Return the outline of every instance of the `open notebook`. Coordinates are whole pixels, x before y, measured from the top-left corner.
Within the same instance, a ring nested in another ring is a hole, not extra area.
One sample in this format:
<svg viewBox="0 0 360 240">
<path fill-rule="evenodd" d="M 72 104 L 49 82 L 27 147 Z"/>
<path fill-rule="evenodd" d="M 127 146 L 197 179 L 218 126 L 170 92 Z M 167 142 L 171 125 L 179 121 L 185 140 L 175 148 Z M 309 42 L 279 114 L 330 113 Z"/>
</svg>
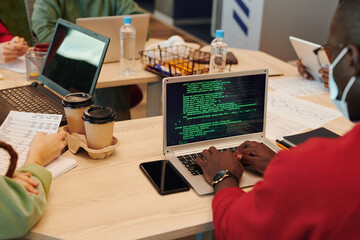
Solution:
<svg viewBox="0 0 360 240">
<path fill-rule="evenodd" d="M 39 132 L 44 132 L 47 134 L 56 133 L 59 127 L 62 115 L 49 114 L 29 113 L 23 112 L 11 111 L 0 128 L 0 139 L 13 147 L 18 154 L 18 159 L 17 168 L 21 167 L 25 162 L 28 150 L 33 137 Z M 52 178 L 54 179 L 64 173 L 75 167 L 77 164 L 75 160 L 67 158 L 60 157 L 45 167 L 48 171 L 52 172 Z M 5 175 L 9 165 L 9 154 L 1 149 L 0 152 L 0 174 Z"/>
</svg>

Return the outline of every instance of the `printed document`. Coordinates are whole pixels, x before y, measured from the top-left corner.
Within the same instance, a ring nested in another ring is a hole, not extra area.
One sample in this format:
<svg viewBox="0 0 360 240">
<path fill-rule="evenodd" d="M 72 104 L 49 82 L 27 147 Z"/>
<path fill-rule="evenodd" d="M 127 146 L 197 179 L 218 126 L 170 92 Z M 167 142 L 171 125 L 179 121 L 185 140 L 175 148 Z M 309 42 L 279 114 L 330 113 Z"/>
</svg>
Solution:
<svg viewBox="0 0 360 240">
<path fill-rule="evenodd" d="M 32 113 L 13 111 L 11 111 L 0 128 L 0 140 L 10 144 L 18 154 L 18 159 L 17 168 L 21 167 L 25 162 L 31 141 L 38 132 L 43 132 L 47 134 L 57 133 L 59 127 L 62 115 L 48 114 Z M 53 179 L 65 172 L 76 166 L 76 160 L 65 158 L 60 156 L 57 160 L 46 166 L 47 169 L 53 173 Z M 10 162 L 8 153 L 2 149 L 0 149 L 0 174 L 5 175 Z"/>
</svg>

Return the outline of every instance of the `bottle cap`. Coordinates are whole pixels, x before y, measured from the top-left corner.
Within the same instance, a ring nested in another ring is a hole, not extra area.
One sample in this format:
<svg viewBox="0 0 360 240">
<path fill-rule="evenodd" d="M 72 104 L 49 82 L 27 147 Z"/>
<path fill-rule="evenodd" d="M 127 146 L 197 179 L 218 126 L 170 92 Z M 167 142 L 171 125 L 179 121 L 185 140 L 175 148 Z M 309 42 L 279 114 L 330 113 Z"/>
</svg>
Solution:
<svg viewBox="0 0 360 240">
<path fill-rule="evenodd" d="M 132 18 L 130 17 L 124 17 L 123 22 L 124 20 L 124 24 L 131 24 L 132 22 Z"/>
<path fill-rule="evenodd" d="M 116 114 L 112 107 L 98 106 L 92 106 L 84 111 L 83 114 L 82 119 L 86 122 L 94 124 L 102 124 L 115 121 L 116 117 Z"/>
<path fill-rule="evenodd" d="M 218 38 L 224 38 L 224 31 L 222 30 L 216 30 L 215 37 Z"/>
<path fill-rule="evenodd" d="M 68 108 L 82 108 L 90 106 L 94 103 L 94 100 L 91 94 L 84 93 L 78 92 L 80 93 L 71 93 L 65 96 L 62 102 L 63 107 Z"/>
</svg>

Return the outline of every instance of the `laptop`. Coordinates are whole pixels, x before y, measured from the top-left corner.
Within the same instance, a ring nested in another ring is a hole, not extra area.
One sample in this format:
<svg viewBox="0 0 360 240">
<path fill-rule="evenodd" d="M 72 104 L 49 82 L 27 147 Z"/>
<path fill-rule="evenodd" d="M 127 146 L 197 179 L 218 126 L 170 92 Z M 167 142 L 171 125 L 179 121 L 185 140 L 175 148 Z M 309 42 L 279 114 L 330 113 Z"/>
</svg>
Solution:
<svg viewBox="0 0 360 240">
<path fill-rule="evenodd" d="M 79 18 L 75 21 L 78 25 L 103 35 L 107 37 L 111 40 L 108 53 L 105 58 L 105 62 L 118 62 L 120 57 L 120 29 L 123 24 L 123 19 L 127 16 L 123 15 L 123 16 L 94 17 L 86 18 Z M 147 38 L 147 34 L 149 29 L 149 22 L 150 14 L 137 14 L 133 15 L 126 15 L 132 17 L 132 24 L 136 31 L 136 37 L 135 50 L 136 54 L 135 58 L 140 58 L 140 51 L 144 50 L 145 44 Z"/>
<path fill-rule="evenodd" d="M 63 96 L 73 92 L 83 92 L 93 94 L 103 62 L 109 42 L 108 38 L 61 19 L 58 19 L 55 28 L 47 54 L 39 76 L 39 82 L 35 82 L 30 85 L 0 90 L 0 125 L 4 121 L 10 110 L 44 113 L 64 114 L 60 125 L 66 124 L 65 114 L 61 103 Z"/>
<path fill-rule="evenodd" d="M 228 150 L 234 152 L 239 145 L 247 140 L 258 141 L 265 144 L 275 151 L 279 151 L 278 147 L 265 138 L 268 69 L 242 72 L 231 72 L 168 78 L 163 78 L 163 153 L 194 189 L 200 195 L 213 193 L 213 187 L 205 181 L 200 167 L 192 161 L 198 157 L 202 157 L 202 151 L 212 146 L 222 151 Z M 252 186 L 263 177 L 248 165 L 240 181 L 240 187 Z"/>
<path fill-rule="evenodd" d="M 289 39 L 299 59 L 301 59 L 302 63 L 306 68 L 307 71 L 317 80 L 321 80 L 322 75 L 318 72 L 320 68 L 330 64 L 327 56 L 325 51 L 318 51 L 318 57 L 314 52 L 314 50 L 318 49 L 322 46 L 299 38 L 298 38 L 291 36 L 290 35 Z"/>
</svg>

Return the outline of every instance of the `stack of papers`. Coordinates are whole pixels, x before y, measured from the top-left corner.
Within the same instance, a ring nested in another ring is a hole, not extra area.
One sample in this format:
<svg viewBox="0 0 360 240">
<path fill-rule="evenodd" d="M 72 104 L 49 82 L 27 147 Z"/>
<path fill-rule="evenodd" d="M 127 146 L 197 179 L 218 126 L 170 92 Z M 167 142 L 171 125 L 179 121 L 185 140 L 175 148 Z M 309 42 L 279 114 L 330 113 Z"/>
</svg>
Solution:
<svg viewBox="0 0 360 240">
<path fill-rule="evenodd" d="M 11 111 L 0 128 L 0 140 L 1 140 L 11 145 L 18 154 L 18 159 L 17 168 L 21 167 L 25 163 L 30 144 L 34 136 L 39 132 L 43 132 L 47 134 L 57 133 L 59 127 L 62 115 L 49 114 L 29 113 L 23 112 Z M 76 166 L 76 161 L 72 159 L 66 158 L 60 156 L 60 157 L 45 167 L 47 169 L 52 172 L 53 179 Z M 10 162 L 10 158 L 7 152 L 1 149 L 0 150 L 0 174 L 5 175 Z"/>
</svg>

